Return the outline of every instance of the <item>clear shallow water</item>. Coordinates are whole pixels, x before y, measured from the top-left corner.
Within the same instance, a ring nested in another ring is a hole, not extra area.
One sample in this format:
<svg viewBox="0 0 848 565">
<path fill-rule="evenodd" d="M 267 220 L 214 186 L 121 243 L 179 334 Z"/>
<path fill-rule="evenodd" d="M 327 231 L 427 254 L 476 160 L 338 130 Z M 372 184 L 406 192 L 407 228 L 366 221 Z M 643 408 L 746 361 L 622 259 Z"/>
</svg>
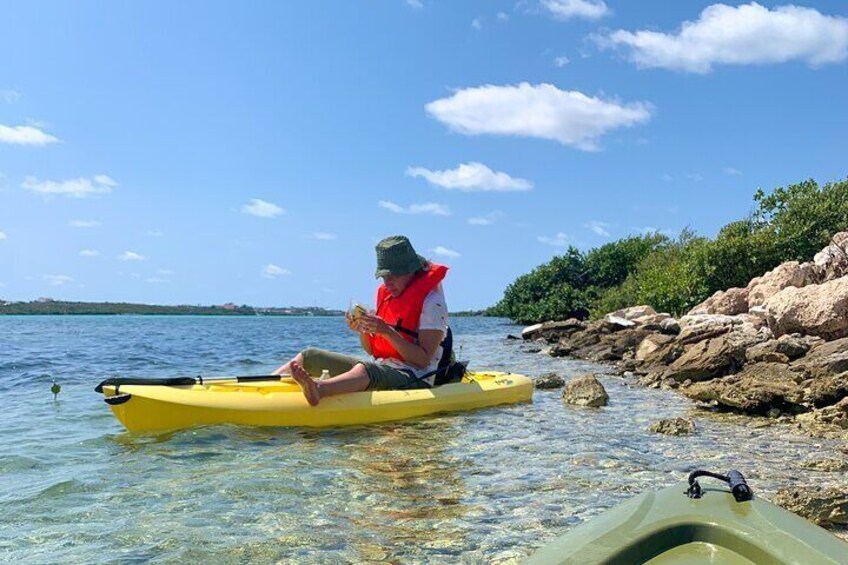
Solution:
<svg viewBox="0 0 848 565">
<path fill-rule="evenodd" d="M 153 436 L 128 435 L 92 389 L 105 376 L 265 374 L 305 346 L 316 345 L 355 354 L 358 342 L 339 318 L 119 317 L 0 317 L 0 562 L 51 563 L 245 563 L 284 562 L 515 563 L 555 536 L 633 494 L 680 480 L 693 468 L 742 469 L 757 493 L 766 494 L 793 484 L 835 484 L 842 475 L 803 469 L 804 459 L 839 456 L 839 442 L 807 439 L 786 427 L 756 428 L 751 420 L 693 411 L 690 402 L 674 394 L 632 387 L 620 378 L 603 376 L 603 367 L 524 352 L 526 345 L 503 338 L 521 330 L 499 319 L 460 318 L 453 321 L 458 343 L 473 366 L 536 375 L 555 370 L 564 376 L 596 371 L 612 397 L 609 408 L 597 410 L 563 406 L 558 391 L 536 391 L 533 403 L 389 424 L 331 430 L 259 429 L 219 426 Z M 690 437 L 666 437 L 646 431 L 654 419 L 678 416 L 694 417 L 699 433 Z M 49 391 L 52 376 L 64 387 L 56 403 Z"/>
</svg>

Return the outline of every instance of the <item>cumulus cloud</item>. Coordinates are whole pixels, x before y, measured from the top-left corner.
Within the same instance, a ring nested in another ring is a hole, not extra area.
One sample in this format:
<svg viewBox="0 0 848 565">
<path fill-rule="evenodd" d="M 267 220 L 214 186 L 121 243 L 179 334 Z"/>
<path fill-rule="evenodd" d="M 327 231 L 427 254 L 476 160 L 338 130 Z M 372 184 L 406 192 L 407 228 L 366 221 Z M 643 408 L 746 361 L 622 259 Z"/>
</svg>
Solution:
<svg viewBox="0 0 848 565">
<path fill-rule="evenodd" d="M 610 224 L 604 222 L 596 221 L 592 221 L 584 225 L 584 226 L 592 231 L 596 234 L 603 237 L 610 237 L 611 234 L 607 230 L 610 226 Z"/>
<path fill-rule="evenodd" d="M 456 258 L 460 257 L 460 253 L 456 251 L 446 248 L 442 246 L 438 246 L 430 250 L 437 256 L 452 258 Z"/>
<path fill-rule="evenodd" d="M 471 25 L 474 29 L 478 30 L 482 29 L 482 23 L 480 19 L 479 18 L 475 18 L 474 20 L 473 18 Z"/>
<path fill-rule="evenodd" d="M 65 275 L 44 275 L 43 279 L 53 286 L 61 286 L 68 283 L 73 282 L 74 279 L 69 276 Z"/>
<path fill-rule="evenodd" d="M 483 216 L 473 217 L 468 219 L 468 224 L 473 225 L 490 225 L 496 222 L 502 215 L 502 213 L 496 211 Z"/>
<path fill-rule="evenodd" d="M 100 255 L 100 254 L 98 250 L 88 249 L 84 249 L 79 252 L 79 256 L 86 257 L 95 257 Z"/>
<path fill-rule="evenodd" d="M 558 247 L 566 247 L 570 245 L 570 238 L 566 234 L 562 232 L 558 232 L 555 236 L 551 237 L 547 236 L 539 236 L 538 241 L 544 244 L 553 246 Z"/>
<path fill-rule="evenodd" d="M 506 13 L 502 11 L 497 13 L 497 20 L 501 22 L 505 22 L 509 20 L 509 15 Z"/>
<path fill-rule="evenodd" d="M 406 208 L 390 201 L 379 201 L 378 206 L 394 213 L 405 214 L 426 214 L 446 216 L 450 214 L 449 208 L 443 204 L 432 203 L 412 204 Z"/>
<path fill-rule="evenodd" d="M 334 240 L 338 237 L 334 234 L 325 232 L 313 232 L 311 235 L 312 238 L 320 240 Z"/>
<path fill-rule="evenodd" d="M 0 231 L 0 241 L 3 241 L 7 239 L 7 235 L 2 231 Z"/>
<path fill-rule="evenodd" d="M 91 179 L 82 177 L 65 181 L 58 182 L 46 180 L 41 182 L 35 177 L 31 176 L 27 176 L 21 186 L 25 189 L 33 192 L 50 195 L 62 195 L 77 198 L 85 198 L 94 194 L 101 194 L 110 193 L 117 183 L 106 175 L 97 175 Z"/>
<path fill-rule="evenodd" d="M 268 218 L 272 218 L 285 213 L 285 210 L 275 204 L 259 199 L 251 199 L 249 203 L 242 206 L 241 211 L 243 213 L 259 217 Z"/>
<path fill-rule="evenodd" d="M 737 176 L 742 175 L 742 171 L 739 170 L 733 167 L 725 167 L 723 170 L 724 173 L 728 175 Z"/>
<path fill-rule="evenodd" d="M 5 143 L 21 145 L 34 145 L 39 146 L 61 141 L 57 138 L 44 132 L 38 128 L 30 126 L 7 126 L 0 123 L 0 143 Z"/>
<path fill-rule="evenodd" d="M 568 20 L 574 18 L 579 18 L 591 20 L 597 20 L 612 13 L 603 0 L 541 0 L 541 4 L 544 9 L 556 18 L 562 20 Z"/>
<path fill-rule="evenodd" d="M 451 96 L 428 103 L 425 108 L 429 114 L 455 131 L 467 135 L 493 134 L 534 137 L 552 140 L 584 150 L 596 150 L 601 136 L 614 129 L 632 126 L 649 121 L 653 112 L 650 103 L 640 102 L 625 104 L 586 95 L 578 91 L 563 91 L 550 84 L 537 84 L 522 83 L 517 85 L 498 86 L 489 85 L 459 90 Z"/>
<path fill-rule="evenodd" d="M 559 56 L 554 59 L 554 63 L 556 67 L 563 67 L 569 63 L 570 59 L 566 56 Z"/>
<path fill-rule="evenodd" d="M 90 228 L 97 227 L 101 226 L 101 222 L 92 220 L 72 220 L 68 222 L 70 227 L 79 228 Z"/>
<path fill-rule="evenodd" d="M 285 269 L 273 264 L 268 264 L 263 268 L 262 273 L 265 278 L 276 278 L 282 276 L 291 275 L 291 271 Z"/>
<path fill-rule="evenodd" d="M 848 56 L 848 19 L 823 15 L 815 9 L 791 5 L 779 6 L 771 10 L 755 2 L 736 7 L 715 3 L 702 11 L 698 20 L 683 22 L 676 34 L 647 30 L 634 31 L 618 30 L 597 39 L 602 47 L 615 47 L 627 50 L 629 59 L 643 68 L 660 68 L 704 74 L 710 72 L 715 65 L 739 65 L 783 63 L 790 61 L 802 61 L 813 67 L 845 61 Z"/>
<path fill-rule="evenodd" d="M 434 171 L 421 167 L 409 167 L 406 172 L 407 176 L 422 177 L 432 184 L 448 189 L 455 189 L 466 192 L 485 191 L 505 192 L 510 191 L 524 191 L 532 189 L 533 185 L 530 181 L 520 178 L 514 178 L 506 173 L 493 171 L 484 164 L 477 162 L 471 162 L 459 165 L 456 169 L 438 170 Z"/>
<path fill-rule="evenodd" d="M 6 89 L 4 90 L 0 90 L 0 102 L 10 104 L 15 102 L 21 97 L 20 93 L 14 90 L 10 89 Z"/>
<path fill-rule="evenodd" d="M 117 257 L 119 260 L 126 261 L 141 261 L 146 259 L 146 257 L 138 253 L 131 251 L 126 251 Z"/>
</svg>

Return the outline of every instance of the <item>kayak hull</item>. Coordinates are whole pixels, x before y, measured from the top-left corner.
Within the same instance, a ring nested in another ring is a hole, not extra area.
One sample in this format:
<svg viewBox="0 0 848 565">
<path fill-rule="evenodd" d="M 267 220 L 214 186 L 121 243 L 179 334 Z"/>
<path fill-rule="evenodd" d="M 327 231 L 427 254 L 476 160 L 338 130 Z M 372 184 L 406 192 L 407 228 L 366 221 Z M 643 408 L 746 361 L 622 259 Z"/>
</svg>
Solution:
<svg viewBox="0 0 848 565">
<path fill-rule="evenodd" d="M 402 420 L 443 412 L 463 411 L 497 405 L 531 401 L 533 388 L 532 381 L 525 376 L 506 373 L 469 373 L 462 382 L 429 389 L 369 391 L 326 397 L 315 408 L 307 403 L 299 386 L 290 380 L 243 383 L 225 382 L 179 386 L 139 385 L 103 386 L 104 398 L 115 416 L 131 432 L 146 432 L 170 430 L 217 424 L 284 427 L 336 427 Z"/>
<path fill-rule="evenodd" d="M 685 493 L 687 485 L 682 483 L 678 486 L 637 496 L 575 528 L 535 553 L 527 563 L 535 565 L 566 564 L 648 563 L 652 565 L 718 563 L 758 564 L 762 563 L 777 564 L 789 563 L 848 564 L 848 544 L 825 530 L 759 497 L 743 502 L 736 502 L 728 489 L 705 487 L 703 497 L 691 500 Z"/>
</svg>

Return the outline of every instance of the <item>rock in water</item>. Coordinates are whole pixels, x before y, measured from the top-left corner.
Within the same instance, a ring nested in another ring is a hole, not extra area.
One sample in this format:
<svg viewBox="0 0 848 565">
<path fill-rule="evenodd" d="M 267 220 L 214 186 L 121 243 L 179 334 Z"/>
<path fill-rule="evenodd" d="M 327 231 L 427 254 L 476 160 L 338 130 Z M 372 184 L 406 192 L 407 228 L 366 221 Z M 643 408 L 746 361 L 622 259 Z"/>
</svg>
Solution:
<svg viewBox="0 0 848 565">
<path fill-rule="evenodd" d="M 536 378 L 534 381 L 535 388 L 541 390 L 555 389 L 563 387 L 565 383 L 564 379 L 555 373 L 549 373 Z"/>
<path fill-rule="evenodd" d="M 848 495 L 842 489 L 831 487 L 814 487 L 780 489 L 771 501 L 817 524 L 826 527 L 839 526 L 848 524 Z"/>
<path fill-rule="evenodd" d="M 592 374 L 588 374 L 576 378 L 567 383 L 562 395 L 563 399 L 566 403 L 583 406 L 596 407 L 607 406 L 609 397 L 605 389 L 598 379 Z"/>
<path fill-rule="evenodd" d="M 682 435 L 688 435 L 694 433 L 696 428 L 694 422 L 690 420 L 682 418 L 671 418 L 669 419 L 661 419 L 650 426 L 650 431 L 662 434 L 679 436 Z"/>
</svg>

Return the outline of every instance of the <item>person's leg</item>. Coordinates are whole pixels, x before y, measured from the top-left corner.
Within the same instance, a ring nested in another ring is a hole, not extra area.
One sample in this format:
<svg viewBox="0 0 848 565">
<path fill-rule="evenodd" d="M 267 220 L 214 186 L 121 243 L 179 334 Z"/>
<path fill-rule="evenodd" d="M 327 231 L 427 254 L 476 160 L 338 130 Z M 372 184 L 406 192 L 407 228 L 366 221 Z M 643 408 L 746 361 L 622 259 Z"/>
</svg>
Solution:
<svg viewBox="0 0 848 565">
<path fill-rule="evenodd" d="M 367 389 L 370 381 L 368 373 L 363 363 L 357 363 L 349 370 L 329 379 L 321 381 L 313 380 L 305 369 L 295 359 L 289 363 L 292 377 L 301 387 L 308 403 L 313 406 L 317 405 L 323 397 L 346 393 L 363 391 Z"/>
<path fill-rule="evenodd" d="M 359 360 L 354 357 L 316 348 L 307 348 L 298 354 L 291 360 L 284 365 L 278 368 L 273 374 L 278 375 L 291 375 L 291 363 L 295 362 L 303 368 L 310 375 L 314 378 L 319 377 L 323 370 L 327 369 L 331 376 L 339 375 L 350 370 Z"/>
</svg>

